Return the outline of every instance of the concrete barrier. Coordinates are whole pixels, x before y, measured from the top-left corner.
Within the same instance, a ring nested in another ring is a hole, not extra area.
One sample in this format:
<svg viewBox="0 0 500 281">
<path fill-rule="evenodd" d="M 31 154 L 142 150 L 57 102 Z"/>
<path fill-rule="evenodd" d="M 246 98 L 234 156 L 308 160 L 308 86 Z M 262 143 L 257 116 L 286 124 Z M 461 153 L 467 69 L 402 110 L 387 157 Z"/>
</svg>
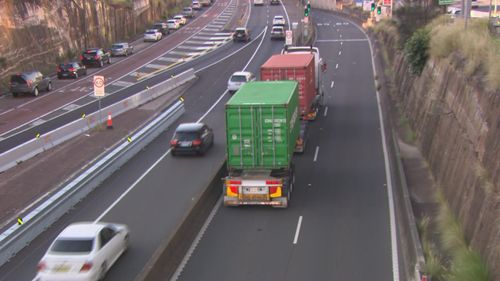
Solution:
<svg viewBox="0 0 500 281">
<path fill-rule="evenodd" d="M 35 136 L 31 141 L 29 141 L 0 154 L 0 173 L 14 166 L 33 157 L 40 153 L 83 133 L 90 129 L 99 125 L 106 119 L 100 120 L 99 112 L 95 112 L 82 118 L 74 121 L 66 125 L 39 136 Z M 190 69 L 182 73 L 156 85 L 140 92 L 117 103 L 111 105 L 102 109 L 102 112 L 106 113 L 110 112 L 115 117 L 129 110 L 137 107 L 150 101 L 195 78 L 194 69 Z"/>
<path fill-rule="evenodd" d="M 203 191 L 196 202 L 187 213 L 174 232 L 163 240 L 156 251 L 141 272 L 135 279 L 135 281 L 146 281 L 169 280 L 175 272 L 182 261 L 186 253 L 209 215 L 215 204 L 221 196 L 222 184 L 221 180 L 226 174 L 226 163 L 224 162 L 221 166 L 216 174 L 212 178 L 208 186 Z"/>
</svg>

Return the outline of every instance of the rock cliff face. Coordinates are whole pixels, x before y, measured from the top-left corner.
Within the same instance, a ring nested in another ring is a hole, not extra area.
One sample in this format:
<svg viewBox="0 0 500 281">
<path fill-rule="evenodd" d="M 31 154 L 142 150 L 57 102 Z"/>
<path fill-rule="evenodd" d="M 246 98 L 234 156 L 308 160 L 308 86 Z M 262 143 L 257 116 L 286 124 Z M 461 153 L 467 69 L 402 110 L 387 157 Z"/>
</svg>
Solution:
<svg viewBox="0 0 500 281">
<path fill-rule="evenodd" d="M 45 72 L 54 72 L 57 61 L 73 58 L 85 47 L 107 46 L 116 40 L 127 40 L 144 31 L 146 27 L 175 9 L 176 5 L 182 5 L 181 0 L 0 0 L 0 80 L 4 81 L 5 88 L 5 78 L 13 72 L 37 68 Z"/>
<path fill-rule="evenodd" d="M 430 59 L 420 77 L 411 74 L 403 55 L 395 50 L 389 50 L 393 71 L 394 86 L 396 87 L 396 97 L 417 136 L 417 142 L 431 169 L 435 180 L 442 188 L 449 203 L 462 224 L 468 241 L 472 247 L 480 253 L 489 266 L 496 279 L 500 281 L 500 92 L 488 92 L 482 88 L 480 78 L 476 77 L 470 78 L 446 60 Z M 394 42 L 385 42 L 385 46 L 395 46 Z"/>
</svg>

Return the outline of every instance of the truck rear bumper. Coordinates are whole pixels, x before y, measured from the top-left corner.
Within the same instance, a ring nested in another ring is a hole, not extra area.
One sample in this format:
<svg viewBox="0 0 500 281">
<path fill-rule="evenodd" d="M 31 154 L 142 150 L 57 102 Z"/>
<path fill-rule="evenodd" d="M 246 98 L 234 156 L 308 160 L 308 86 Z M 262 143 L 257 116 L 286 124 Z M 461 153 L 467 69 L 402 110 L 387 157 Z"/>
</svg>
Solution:
<svg viewBox="0 0 500 281">
<path fill-rule="evenodd" d="M 262 201 L 242 200 L 235 197 L 224 196 L 224 203 L 223 201 L 224 206 L 230 206 L 251 205 L 261 205 L 277 207 L 286 208 L 288 205 L 288 201 L 286 197 L 274 198 L 273 200 L 269 201 Z"/>
</svg>

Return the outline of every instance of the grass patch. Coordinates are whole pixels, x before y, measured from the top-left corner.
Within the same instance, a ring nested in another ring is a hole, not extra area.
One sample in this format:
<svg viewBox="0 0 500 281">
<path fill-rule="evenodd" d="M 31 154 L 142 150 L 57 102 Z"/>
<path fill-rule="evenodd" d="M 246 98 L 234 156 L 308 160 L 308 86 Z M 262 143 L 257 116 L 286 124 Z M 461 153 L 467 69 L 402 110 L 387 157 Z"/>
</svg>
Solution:
<svg viewBox="0 0 500 281">
<path fill-rule="evenodd" d="M 485 81 L 489 90 L 495 90 L 500 89 L 500 66 L 498 62 L 500 59 L 500 41 L 490 35 L 488 27 L 488 21 L 484 19 L 470 19 L 467 30 L 464 30 L 464 23 L 461 19 L 457 19 L 452 23 L 448 22 L 444 17 L 440 17 L 429 25 L 431 35 L 429 52 L 432 57 L 443 58 L 448 57 L 454 53 L 459 55 L 463 59 L 464 65 L 463 67 L 466 74 L 470 76 L 475 74 L 482 70 L 485 74 Z"/>
<path fill-rule="evenodd" d="M 402 130 L 403 134 L 403 138 L 404 142 L 410 144 L 414 144 L 416 140 L 416 133 L 412 130 L 408 119 L 402 115 L 401 116 L 399 121 L 399 125 Z"/>
<path fill-rule="evenodd" d="M 406 41 L 404 49 L 405 53 L 410 65 L 410 71 L 414 74 L 420 75 L 425 67 L 429 55 L 428 52 L 429 46 L 430 36 L 429 32 L 425 29 L 419 29 L 412 35 L 410 39 Z"/>
</svg>

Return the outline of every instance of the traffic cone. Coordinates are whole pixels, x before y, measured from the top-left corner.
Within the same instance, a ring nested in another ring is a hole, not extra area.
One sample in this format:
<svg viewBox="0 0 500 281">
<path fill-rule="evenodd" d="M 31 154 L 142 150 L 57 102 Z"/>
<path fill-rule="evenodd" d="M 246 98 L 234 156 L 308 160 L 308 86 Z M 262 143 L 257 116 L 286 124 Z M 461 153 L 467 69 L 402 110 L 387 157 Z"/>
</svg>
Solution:
<svg viewBox="0 0 500 281">
<path fill-rule="evenodd" d="M 111 129 L 113 128 L 113 124 L 112 119 L 111 112 L 108 112 L 107 125 L 107 129 Z"/>
</svg>

